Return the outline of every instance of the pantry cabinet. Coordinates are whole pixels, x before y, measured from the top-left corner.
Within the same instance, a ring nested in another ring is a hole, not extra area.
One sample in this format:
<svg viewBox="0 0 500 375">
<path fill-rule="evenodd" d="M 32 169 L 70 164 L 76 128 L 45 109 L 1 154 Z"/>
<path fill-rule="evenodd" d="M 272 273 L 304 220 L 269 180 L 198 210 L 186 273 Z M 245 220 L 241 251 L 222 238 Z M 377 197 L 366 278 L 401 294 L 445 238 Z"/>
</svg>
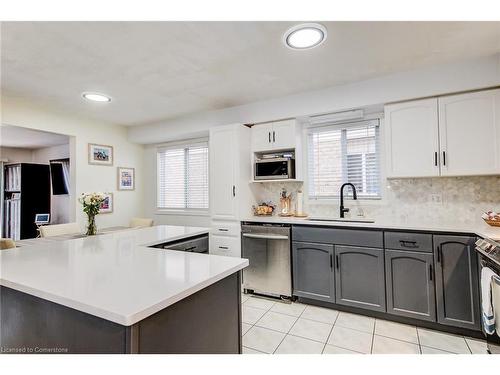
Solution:
<svg viewBox="0 0 500 375">
<path fill-rule="evenodd" d="M 210 128 L 209 136 L 210 204 L 210 211 L 212 222 L 212 230 L 210 234 L 209 248 L 210 254 L 241 256 L 240 229 L 239 221 L 249 215 L 252 202 L 250 188 L 248 182 L 250 178 L 251 166 L 249 155 L 250 151 L 250 129 L 240 124 L 235 124 Z"/>
<path fill-rule="evenodd" d="M 297 144 L 297 136 L 295 120 L 285 120 L 283 121 L 272 122 L 264 124 L 260 124 L 252 126 L 251 134 L 252 142 L 252 151 L 255 152 L 274 151 L 288 149 L 295 149 Z"/>
<path fill-rule="evenodd" d="M 398 103 L 385 106 L 385 129 L 387 174 L 388 178 L 451 176 L 491 175 L 500 174 L 500 90 L 496 89 Z"/>
</svg>

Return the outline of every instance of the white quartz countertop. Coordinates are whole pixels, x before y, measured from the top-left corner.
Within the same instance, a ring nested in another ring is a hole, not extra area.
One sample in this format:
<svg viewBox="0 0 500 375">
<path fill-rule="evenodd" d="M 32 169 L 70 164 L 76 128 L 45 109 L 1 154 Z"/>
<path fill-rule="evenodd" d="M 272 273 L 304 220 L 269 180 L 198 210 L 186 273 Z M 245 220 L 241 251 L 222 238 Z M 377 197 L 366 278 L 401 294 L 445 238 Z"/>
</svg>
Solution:
<svg viewBox="0 0 500 375">
<path fill-rule="evenodd" d="M 383 229 L 406 230 L 431 231 L 441 232 L 472 233 L 484 238 L 488 238 L 495 241 L 500 241 L 500 227 L 494 227 L 490 226 L 481 220 L 473 225 L 467 225 L 459 223 L 455 223 L 451 222 L 447 223 L 440 222 L 440 223 L 427 222 L 415 223 L 399 223 L 388 220 L 378 220 L 372 223 L 340 221 L 317 221 L 306 218 L 272 216 L 268 217 L 251 216 L 242 221 L 250 222 L 275 223 L 296 224 L 321 226 L 342 227 L 365 228 L 378 228 Z"/>
<path fill-rule="evenodd" d="M 122 325 L 129 326 L 248 266 L 248 260 L 237 258 L 160 249 L 147 247 L 151 245 L 208 233 L 209 228 L 176 226 L 155 226 L 150 228 L 134 229 L 90 237 L 61 241 L 33 243 L 14 249 L 0 251 L 0 285 L 7 287 L 87 313 Z"/>
</svg>

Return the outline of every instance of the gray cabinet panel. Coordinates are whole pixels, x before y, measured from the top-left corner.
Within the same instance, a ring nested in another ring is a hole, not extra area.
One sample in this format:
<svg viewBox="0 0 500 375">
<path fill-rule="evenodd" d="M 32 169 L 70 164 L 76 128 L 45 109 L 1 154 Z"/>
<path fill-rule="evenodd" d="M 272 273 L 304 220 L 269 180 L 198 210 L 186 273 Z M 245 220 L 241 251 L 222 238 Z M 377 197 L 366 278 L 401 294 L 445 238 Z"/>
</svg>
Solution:
<svg viewBox="0 0 500 375">
<path fill-rule="evenodd" d="M 422 233 L 398 232 L 385 232 L 385 248 L 388 249 L 403 250 L 416 251 L 431 252 L 433 251 L 432 242 L 432 234 Z"/>
<path fill-rule="evenodd" d="M 385 250 L 385 257 L 386 278 L 387 298 L 387 312 L 392 314 L 430 321 L 436 321 L 434 276 L 433 273 L 433 254 L 405 251 L 407 250 Z"/>
<path fill-rule="evenodd" d="M 336 303 L 344 305 L 359 307 L 376 311 L 386 312 L 385 289 L 384 260 L 384 249 L 355 247 L 353 246 L 335 246 L 335 259 L 336 263 L 335 278 Z"/>
<path fill-rule="evenodd" d="M 368 247 L 383 248 L 383 232 L 375 230 L 344 229 L 306 226 L 298 226 L 294 225 L 292 228 L 292 232 L 293 240 L 296 241 L 320 243 L 328 243 L 337 245 L 364 246 Z"/>
<path fill-rule="evenodd" d="M 334 285 L 333 252 L 333 245 L 297 242 L 293 241 L 293 294 L 297 296 L 330 302 L 335 302 Z"/>
<path fill-rule="evenodd" d="M 465 328 L 474 329 L 480 329 L 479 300 L 479 286 L 477 258 L 474 248 L 475 237 L 459 236 L 448 236 L 434 235 L 435 250 L 436 286 L 437 318 L 439 323 Z"/>
</svg>

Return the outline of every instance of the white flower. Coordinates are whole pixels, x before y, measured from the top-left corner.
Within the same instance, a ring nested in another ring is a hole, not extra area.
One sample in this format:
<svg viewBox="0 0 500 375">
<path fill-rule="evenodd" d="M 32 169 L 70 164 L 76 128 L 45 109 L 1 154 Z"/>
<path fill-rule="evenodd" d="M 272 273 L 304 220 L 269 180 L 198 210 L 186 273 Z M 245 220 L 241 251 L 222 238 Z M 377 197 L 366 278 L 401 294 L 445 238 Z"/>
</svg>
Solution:
<svg viewBox="0 0 500 375">
<path fill-rule="evenodd" d="M 87 195 L 86 197 L 85 195 L 84 202 L 84 203 L 88 205 L 91 204 L 92 198 L 91 200 L 91 196 Z"/>
</svg>

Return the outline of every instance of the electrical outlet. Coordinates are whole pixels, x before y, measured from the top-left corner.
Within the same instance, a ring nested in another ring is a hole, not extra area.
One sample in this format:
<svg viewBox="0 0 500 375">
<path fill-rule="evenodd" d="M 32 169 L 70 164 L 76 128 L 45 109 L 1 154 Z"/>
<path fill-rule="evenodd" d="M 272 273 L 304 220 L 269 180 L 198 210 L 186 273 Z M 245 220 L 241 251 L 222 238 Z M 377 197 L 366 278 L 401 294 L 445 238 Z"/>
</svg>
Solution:
<svg viewBox="0 0 500 375">
<path fill-rule="evenodd" d="M 430 201 L 435 204 L 439 204 L 439 205 L 443 203 L 443 201 L 442 194 L 436 193 L 430 195 Z"/>
</svg>

